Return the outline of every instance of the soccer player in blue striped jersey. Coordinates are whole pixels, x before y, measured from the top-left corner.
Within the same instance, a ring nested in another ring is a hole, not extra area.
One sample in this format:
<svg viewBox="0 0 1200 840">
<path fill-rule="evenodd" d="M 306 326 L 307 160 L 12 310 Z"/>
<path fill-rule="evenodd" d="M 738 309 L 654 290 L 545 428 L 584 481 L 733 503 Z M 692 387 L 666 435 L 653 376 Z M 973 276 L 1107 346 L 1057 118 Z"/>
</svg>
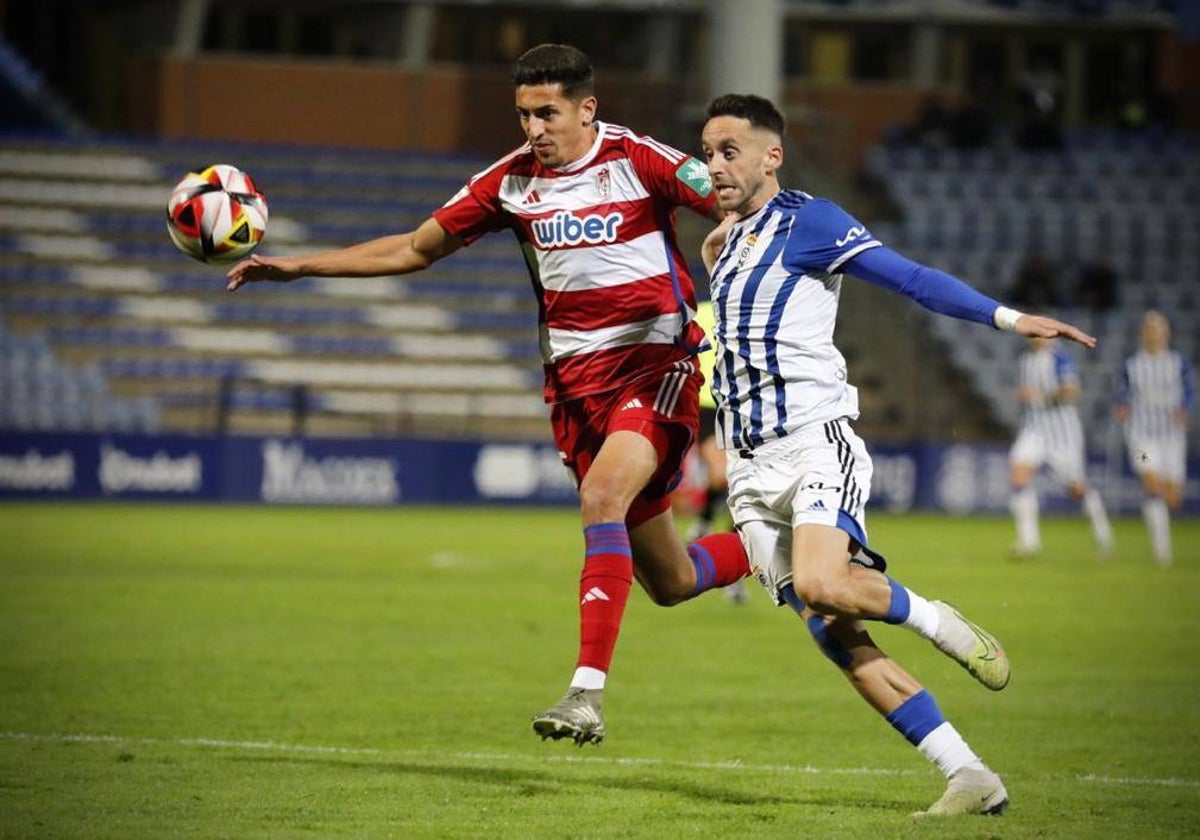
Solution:
<svg viewBox="0 0 1200 840">
<path fill-rule="evenodd" d="M 1123 366 L 1115 406 L 1116 417 L 1125 427 L 1126 443 L 1131 466 L 1141 478 L 1146 495 L 1142 511 L 1149 532 L 1156 561 L 1162 566 L 1172 562 L 1169 513 L 1181 505 L 1186 477 L 1186 437 L 1189 414 L 1195 403 L 1195 385 L 1191 364 L 1169 346 L 1170 328 L 1166 317 L 1158 311 L 1148 311 L 1143 318 L 1140 331 L 1140 350 L 1126 360 Z"/>
<path fill-rule="evenodd" d="M 1009 800 L 1000 776 L 988 769 L 943 715 L 929 691 L 877 647 L 865 628 L 866 621 L 884 621 L 913 629 L 994 691 L 1005 687 L 1009 676 L 1008 662 L 997 640 L 944 602 L 927 600 L 886 575 L 884 558 L 868 546 L 864 515 L 872 473 L 871 458 L 849 424 L 858 414 L 856 389 L 848 383 L 845 362 L 832 340 L 842 275 L 847 272 L 905 295 L 935 311 L 1032 336 L 1067 337 L 1093 347 L 1095 340 L 1068 324 L 1007 309 L 948 275 L 910 261 L 883 246 L 866 228 L 834 203 L 780 187 L 777 174 L 783 160 L 784 119 L 770 101 L 751 95 L 726 95 L 711 101 L 701 139 L 719 205 L 728 215 L 702 245 L 716 314 L 717 357 L 712 385 L 718 402 L 718 433 L 729 457 L 729 505 L 757 578 L 778 604 L 788 604 L 802 616 L 820 649 L 843 671 L 859 694 L 948 777 L 947 791 L 924 814 L 1001 813 Z"/>
<path fill-rule="evenodd" d="M 1101 497 L 1086 477 L 1085 437 L 1076 405 L 1079 393 L 1079 377 L 1074 362 L 1064 349 L 1052 346 L 1050 339 L 1035 337 L 1029 339 L 1030 348 L 1019 357 L 1019 375 L 1017 398 L 1022 408 L 1021 424 L 1009 456 L 1012 493 L 1010 505 L 1017 531 L 1017 542 L 1013 550 L 1016 557 L 1031 557 L 1040 550 L 1039 505 L 1034 480 L 1041 467 L 1046 464 L 1057 480 L 1064 484 L 1072 498 L 1080 502 L 1090 522 L 1100 558 L 1107 558 L 1112 552 L 1112 531 Z"/>
</svg>

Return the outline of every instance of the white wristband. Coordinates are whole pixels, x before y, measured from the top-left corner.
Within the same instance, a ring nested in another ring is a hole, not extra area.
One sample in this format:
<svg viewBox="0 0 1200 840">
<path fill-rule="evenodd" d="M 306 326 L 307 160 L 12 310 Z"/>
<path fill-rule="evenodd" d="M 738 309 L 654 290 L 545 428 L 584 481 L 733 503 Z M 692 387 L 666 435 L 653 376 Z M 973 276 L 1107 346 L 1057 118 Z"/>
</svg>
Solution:
<svg viewBox="0 0 1200 840">
<path fill-rule="evenodd" d="M 1018 320 L 1025 315 L 1024 313 L 1004 306 L 998 306 L 993 315 L 993 320 L 996 327 L 1001 330 L 1006 331 L 1013 331 Z"/>
</svg>

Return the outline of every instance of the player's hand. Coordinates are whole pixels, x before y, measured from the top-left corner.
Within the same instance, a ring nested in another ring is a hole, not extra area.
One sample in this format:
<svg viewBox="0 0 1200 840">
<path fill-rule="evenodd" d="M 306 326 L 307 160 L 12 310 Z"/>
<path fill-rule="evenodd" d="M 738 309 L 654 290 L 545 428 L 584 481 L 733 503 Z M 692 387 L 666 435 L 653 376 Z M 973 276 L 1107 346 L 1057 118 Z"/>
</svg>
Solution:
<svg viewBox="0 0 1200 840">
<path fill-rule="evenodd" d="M 1025 314 L 1021 316 L 1015 323 L 1014 332 L 1028 338 L 1062 338 L 1074 341 L 1090 349 L 1094 349 L 1097 344 L 1097 339 L 1074 326 L 1048 317 Z"/>
<path fill-rule="evenodd" d="M 701 247 L 701 254 L 707 270 L 711 272 L 724 245 L 731 227 L 738 218 L 737 213 L 729 213 L 721 221 L 705 238 Z"/>
<path fill-rule="evenodd" d="M 226 274 L 229 279 L 227 290 L 233 292 L 247 283 L 264 281 L 279 282 L 288 282 L 302 276 L 295 259 L 280 257 L 265 257 L 253 255 L 237 264 Z"/>
</svg>

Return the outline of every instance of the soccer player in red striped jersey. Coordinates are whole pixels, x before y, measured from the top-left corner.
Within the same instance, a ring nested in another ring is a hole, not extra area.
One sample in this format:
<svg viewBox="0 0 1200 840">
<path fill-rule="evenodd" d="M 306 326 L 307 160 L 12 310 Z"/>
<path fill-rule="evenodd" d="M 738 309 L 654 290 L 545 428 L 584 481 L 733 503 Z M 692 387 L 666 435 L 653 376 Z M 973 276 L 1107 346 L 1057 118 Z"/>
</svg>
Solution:
<svg viewBox="0 0 1200 840">
<path fill-rule="evenodd" d="M 545 387 L 556 444 L 579 484 L 585 553 L 579 588 L 581 640 L 575 671 L 564 698 L 532 721 L 537 735 L 597 743 L 605 737 L 601 699 L 633 577 L 657 604 L 668 606 L 741 579 L 749 573 L 745 550 L 735 534 L 710 534 L 685 547 L 676 532 L 669 501 L 684 455 L 696 436 L 701 376 L 695 358 L 705 339 L 694 319 L 696 303 L 692 278 L 676 240 L 674 213 L 681 206 L 713 219 L 719 218 L 706 164 L 655 140 L 598 120 L 591 65 L 585 54 L 567 45 L 543 44 L 520 56 L 513 68 L 516 111 L 527 142 L 475 176 L 416 230 L 318 254 L 289 257 L 251 257 L 228 272 L 230 291 L 252 281 L 288 281 L 303 276 L 357 277 L 402 274 L 423 269 L 490 232 L 511 230 L 524 252 L 538 300 Z"/>
</svg>

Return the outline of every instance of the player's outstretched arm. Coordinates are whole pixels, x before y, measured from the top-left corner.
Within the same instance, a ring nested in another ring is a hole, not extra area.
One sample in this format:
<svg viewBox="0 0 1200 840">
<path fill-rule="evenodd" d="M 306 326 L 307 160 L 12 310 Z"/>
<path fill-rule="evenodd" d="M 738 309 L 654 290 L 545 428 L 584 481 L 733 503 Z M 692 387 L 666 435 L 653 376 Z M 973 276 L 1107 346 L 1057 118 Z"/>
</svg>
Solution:
<svg viewBox="0 0 1200 840">
<path fill-rule="evenodd" d="M 1089 348 L 1096 347 L 1096 339 L 1072 325 L 1049 317 L 1030 315 L 1005 307 L 951 275 L 913 261 L 885 247 L 874 247 L 854 256 L 844 264 L 847 271 L 868 281 L 905 295 L 932 311 L 958 318 L 987 324 L 1028 337 L 1065 338 Z"/>
<path fill-rule="evenodd" d="M 1097 343 L 1097 339 L 1072 325 L 1049 317 L 1023 314 L 1014 322 L 1013 331 L 1025 337 L 1056 338 L 1062 338 L 1074 341 L 1090 349 L 1094 348 Z"/>
<path fill-rule="evenodd" d="M 235 291 L 247 283 L 264 281 L 286 282 L 305 276 L 340 277 L 367 277 L 411 273 L 425 268 L 462 247 L 464 243 L 461 238 L 448 234 L 435 219 L 429 218 L 412 232 L 383 237 L 341 249 L 314 254 L 289 257 L 264 257 L 255 255 L 236 264 L 228 273 L 227 291 Z"/>
</svg>

